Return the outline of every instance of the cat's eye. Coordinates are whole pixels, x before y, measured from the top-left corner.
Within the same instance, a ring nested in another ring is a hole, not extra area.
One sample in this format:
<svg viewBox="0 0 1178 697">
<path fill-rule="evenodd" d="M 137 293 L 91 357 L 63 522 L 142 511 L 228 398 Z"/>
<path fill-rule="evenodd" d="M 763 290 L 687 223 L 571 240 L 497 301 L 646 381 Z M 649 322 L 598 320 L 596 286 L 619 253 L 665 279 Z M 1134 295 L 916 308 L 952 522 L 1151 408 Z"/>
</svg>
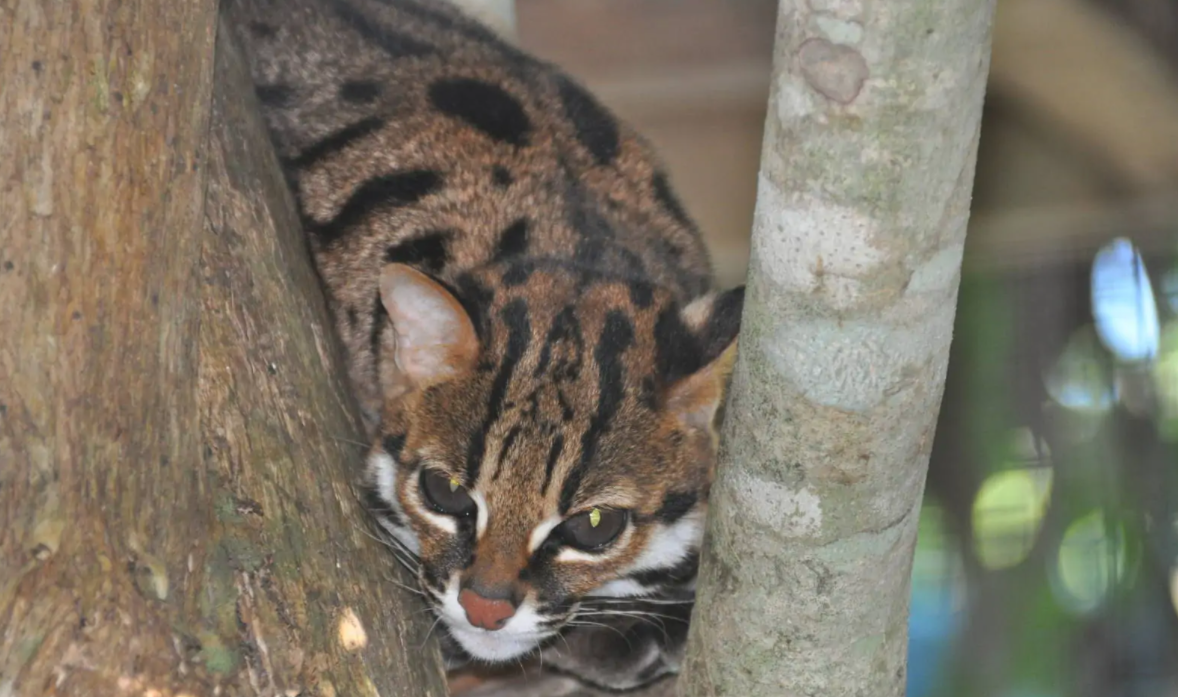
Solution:
<svg viewBox="0 0 1178 697">
<path fill-rule="evenodd" d="M 624 510 L 605 508 L 594 508 L 567 519 L 559 528 L 561 540 L 570 546 L 586 551 L 598 551 L 615 540 L 624 529 L 628 519 L 628 512 Z"/>
<path fill-rule="evenodd" d="M 459 480 L 451 475 L 433 469 L 424 469 L 421 474 L 420 486 L 425 500 L 436 512 L 457 517 L 467 517 L 475 514 L 477 506 L 466 489 L 461 484 Z"/>
</svg>

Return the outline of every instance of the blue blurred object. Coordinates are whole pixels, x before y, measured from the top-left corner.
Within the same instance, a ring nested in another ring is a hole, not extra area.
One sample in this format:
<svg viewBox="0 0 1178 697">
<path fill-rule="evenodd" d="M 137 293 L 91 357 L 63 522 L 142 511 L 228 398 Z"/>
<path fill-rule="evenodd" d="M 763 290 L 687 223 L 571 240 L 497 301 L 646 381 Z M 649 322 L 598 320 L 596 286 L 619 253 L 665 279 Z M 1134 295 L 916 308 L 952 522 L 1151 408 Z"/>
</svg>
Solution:
<svg viewBox="0 0 1178 697">
<path fill-rule="evenodd" d="M 906 691 L 907 697 L 934 697 L 942 680 L 962 618 L 960 610 L 954 608 L 951 594 L 943 587 L 939 588 L 930 584 L 914 585 L 911 599 L 909 625 L 909 654 Z"/>
<path fill-rule="evenodd" d="M 1044 387 L 1049 396 L 1059 405 L 1076 412 L 1095 414 L 1105 413 L 1112 409 L 1118 398 L 1116 384 L 1103 347 L 1094 327 L 1086 326 L 1075 331 L 1054 363 L 1047 367 L 1044 377 Z"/>
<path fill-rule="evenodd" d="M 1139 252 L 1129 240 L 1117 237 L 1098 251 L 1093 262 L 1091 274 L 1091 291 L 1092 311 L 1098 335 L 1106 347 L 1119 359 L 1128 362 L 1151 361 L 1157 357 L 1159 338 L 1159 324 L 1158 311 L 1151 283 Z"/>
</svg>

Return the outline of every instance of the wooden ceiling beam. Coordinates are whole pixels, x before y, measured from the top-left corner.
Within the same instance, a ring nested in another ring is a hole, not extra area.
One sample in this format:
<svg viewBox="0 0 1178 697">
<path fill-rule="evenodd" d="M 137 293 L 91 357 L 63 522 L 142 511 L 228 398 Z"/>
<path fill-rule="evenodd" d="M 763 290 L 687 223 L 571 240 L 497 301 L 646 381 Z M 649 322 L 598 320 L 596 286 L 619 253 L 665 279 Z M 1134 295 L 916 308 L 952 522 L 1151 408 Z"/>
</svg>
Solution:
<svg viewBox="0 0 1178 697">
<path fill-rule="evenodd" d="M 1172 186 L 1178 179 L 1178 79 L 1161 60 L 1129 27 L 1085 0 L 1000 0 L 996 17 L 990 87 L 1016 105 L 1034 112 L 1033 116 L 1056 127 L 1109 163 L 1116 172 L 1144 190 Z"/>
</svg>

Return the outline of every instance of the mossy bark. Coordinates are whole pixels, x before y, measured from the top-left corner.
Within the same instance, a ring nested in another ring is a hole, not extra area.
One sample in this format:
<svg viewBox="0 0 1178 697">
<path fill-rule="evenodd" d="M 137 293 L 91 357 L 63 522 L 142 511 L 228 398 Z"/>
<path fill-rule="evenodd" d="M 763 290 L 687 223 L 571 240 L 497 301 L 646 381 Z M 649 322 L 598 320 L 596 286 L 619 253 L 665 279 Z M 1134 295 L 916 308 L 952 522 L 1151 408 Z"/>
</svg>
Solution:
<svg viewBox="0 0 1178 697">
<path fill-rule="evenodd" d="M 686 670 L 678 685 L 682 695 L 896 696 L 904 694 L 910 573 L 923 485 L 946 371 L 988 68 L 993 0 L 813 0 L 781 3 L 740 349 L 722 439 L 721 460 L 713 493 Z"/>
<path fill-rule="evenodd" d="M 291 201 L 257 113 L 244 67 L 217 27 L 216 2 L 101 1 L 0 4 L 0 125 L 0 211 L 0 432 L 0 694 L 120 695 L 445 695 L 440 662 L 427 643 L 423 616 L 393 581 L 393 558 L 370 537 L 352 485 L 364 454 L 354 409 L 346 395 L 326 311 Z"/>
</svg>

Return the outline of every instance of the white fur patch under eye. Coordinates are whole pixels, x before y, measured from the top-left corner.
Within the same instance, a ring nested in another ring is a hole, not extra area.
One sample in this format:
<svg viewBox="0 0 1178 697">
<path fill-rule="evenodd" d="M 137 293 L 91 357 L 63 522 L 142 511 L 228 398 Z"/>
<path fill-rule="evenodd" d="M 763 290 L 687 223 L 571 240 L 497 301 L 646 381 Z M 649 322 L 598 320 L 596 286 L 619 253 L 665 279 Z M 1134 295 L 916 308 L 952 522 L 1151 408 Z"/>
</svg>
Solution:
<svg viewBox="0 0 1178 697">
<path fill-rule="evenodd" d="M 476 539 L 480 539 L 487 527 L 489 515 L 489 508 L 485 497 L 480 493 L 470 489 L 469 494 L 476 505 Z"/>
<path fill-rule="evenodd" d="M 563 519 L 558 516 L 553 516 L 542 522 L 533 529 L 529 536 L 528 543 L 528 550 L 529 554 L 534 553 L 544 542 L 555 528 L 560 525 Z"/>
<path fill-rule="evenodd" d="M 404 521 L 405 513 L 397 497 L 398 474 L 398 465 L 392 456 L 379 450 L 369 455 L 367 466 L 369 473 L 376 486 L 376 491 L 383 503 L 387 505 Z M 420 543 L 410 527 L 406 525 L 394 525 L 387 517 L 377 515 L 377 520 L 382 527 L 414 554 L 420 554 Z"/>
<path fill-rule="evenodd" d="M 373 452 L 368 458 L 368 470 L 375 480 L 378 492 L 383 500 L 390 505 L 396 505 L 397 464 L 391 456 L 382 452 Z"/>
<path fill-rule="evenodd" d="M 397 481 L 397 463 L 385 453 L 373 453 L 369 460 L 369 468 L 377 471 L 377 488 L 381 497 L 397 503 L 396 493 Z M 455 535 L 458 531 L 458 524 L 449 516 L 444 516 L 436 512 L 423 502 L 422 495 L 417 486 L 410 486 L 406 492 L 405 503 L 413 507 L 413 511 L 426 522 L 451 535 Z M 388 480 L 392 498 L 385 496 L 384 488 L 384 471 L 388 471 Z M 413 552 L 418 553 L 418 544 L 416 538 L 413 542 Z M 404 512 L 398 504 L 396 508 L 404 517 Z M 378 463 L 377 460 L 388 463 L 388 467 Z"/>
<path fill-rule="evenodd" d="M 643 596 L 653 592 L 651 589 L 631 579 L 616 579 L 605 584 L 591 592 L 587 594 L 592 597 L 614 597 L 619 598 Z"/>
<path fill-rule="evenodd" d="M 604 560 L 605 555 L 588 553 L 571 547 L 564 547 L 558 553 L 555 558 L 555 562 L 570 563 L 598 563 Z"/>
<path fill-rule="evenodd" d="M 449 534 L 457 534 L 458 530 L 456 520 L 451 516 L 440 514 L 436 512 L 422 503 L 418 494 L 411 499 L 415 506 L 416 512 L 427 522 L 439 529 Z"/>
<path fill-rule="evenodd" d="M 671 525 L 659 525 L 648 539 L 645 547 L 634 562 L 625 573 L 672 567 L 700 547 L 704 530 L 705 514 L 702 510 L 697 509 L 687 514 Z"/>
</svg>

